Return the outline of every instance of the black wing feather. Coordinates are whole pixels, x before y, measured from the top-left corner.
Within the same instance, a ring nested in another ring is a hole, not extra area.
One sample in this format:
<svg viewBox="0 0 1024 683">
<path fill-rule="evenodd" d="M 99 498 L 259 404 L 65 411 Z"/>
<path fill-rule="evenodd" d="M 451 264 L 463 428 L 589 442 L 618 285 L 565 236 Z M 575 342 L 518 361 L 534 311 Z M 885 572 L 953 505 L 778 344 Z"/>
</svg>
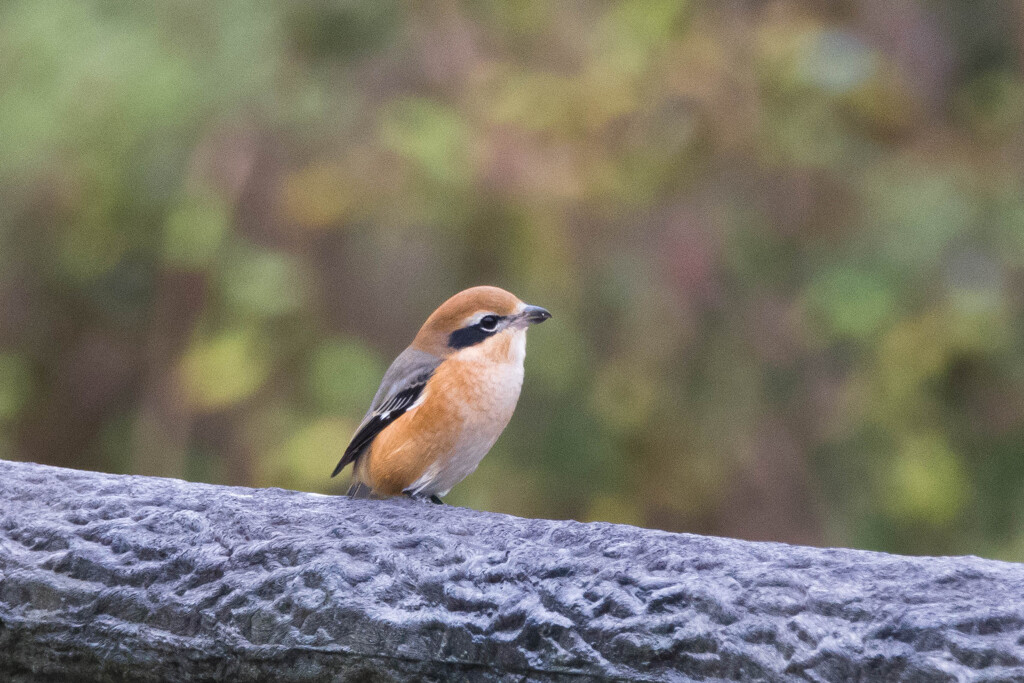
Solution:
<svg viewBox="0 0 1024 683">
<path fill-rule="evenodd" d="M 334 470 L 331 476 L 335 476 L 350 463 L 355 461 L 381 431 L 404 414 L 414 404 L 421 394 L 433 372 L 432 371 L 419 376 L 407 387 L 398 392 L 378 407 L 353 437 L 345 451 L 341 460 Z"/>
</svg>

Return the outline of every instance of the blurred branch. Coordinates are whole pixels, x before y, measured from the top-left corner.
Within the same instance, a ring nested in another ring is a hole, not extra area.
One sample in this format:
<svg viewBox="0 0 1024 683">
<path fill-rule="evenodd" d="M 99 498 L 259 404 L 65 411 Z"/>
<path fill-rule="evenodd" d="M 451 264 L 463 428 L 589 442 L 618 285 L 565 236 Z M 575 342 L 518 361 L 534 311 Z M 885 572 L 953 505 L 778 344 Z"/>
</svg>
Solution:
<svg viewBox="0 0 1024 683">
<path fill-rule="evenodd" d="M 177 362 L 191 335 L 205 303 L 208 284 L 204 275 L 196 273 L 169 272 L 163 274 L 158 285 L 148 337 L 146 356 L 147 368 L 140 393 L 139 412 L 133 435 L 133 443 L 136 459 L 135 470 L 142 474 L 162 476 L 183 476 L 185 472 L 184 458 L 190 436 L 193 417 L 182 399 L 182 390 L 176 376 Z"/>
</svg>

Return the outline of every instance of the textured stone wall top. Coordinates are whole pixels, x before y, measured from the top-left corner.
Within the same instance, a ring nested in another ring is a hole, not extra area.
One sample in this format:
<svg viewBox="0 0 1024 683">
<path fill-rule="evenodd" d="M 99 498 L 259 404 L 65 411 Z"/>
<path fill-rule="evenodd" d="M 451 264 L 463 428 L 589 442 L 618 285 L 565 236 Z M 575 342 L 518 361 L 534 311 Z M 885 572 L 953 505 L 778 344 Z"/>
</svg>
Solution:
<svg viewBox="0 0 1024 683">
<path fill-rule="evenodd" d="M 840 549 L 819 549 L 676 534 L 613 525 L 525 519 L 403 500 L 359 501 L 272 489 L 256 490 L 68 470 L 23 463 L 0 462 L 0 680 L 260 680 L 291 681 L 350 680 L 822 680 L 1024 680 L 1024 566 L 972 558 L 914 558 Z"/>
</svg>

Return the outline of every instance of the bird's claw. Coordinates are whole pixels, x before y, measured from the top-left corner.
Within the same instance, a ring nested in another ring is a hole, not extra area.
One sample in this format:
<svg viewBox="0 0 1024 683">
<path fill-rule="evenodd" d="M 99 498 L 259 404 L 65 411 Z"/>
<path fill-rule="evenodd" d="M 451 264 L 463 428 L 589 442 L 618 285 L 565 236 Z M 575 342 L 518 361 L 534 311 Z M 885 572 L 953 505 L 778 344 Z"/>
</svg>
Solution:
<svg viewBox="0 0 1024 683">
<path fill-rule="evenodd" d="M 414 500 L 419 501 L 428 501 L 435 504 L 444 504 L 442 500 L 436 495 L 432 495 L 426 498 L 415 495 L 412 491 L 403 491 L 404 495 Z"/>
</svg>

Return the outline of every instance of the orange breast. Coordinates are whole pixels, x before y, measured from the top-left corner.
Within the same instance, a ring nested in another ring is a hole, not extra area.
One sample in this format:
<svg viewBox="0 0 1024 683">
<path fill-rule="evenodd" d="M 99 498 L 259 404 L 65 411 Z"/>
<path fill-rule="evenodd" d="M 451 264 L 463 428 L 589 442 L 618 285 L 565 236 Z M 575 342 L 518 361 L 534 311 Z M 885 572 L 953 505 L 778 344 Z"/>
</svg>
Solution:
<svg viewBox="0 0 1024 683">
<path fill-rule="evenodd" d="M 399 418 L 378 435 L 360 464 L 360 478 L 381 495 L 398 495 L 418 480 L 431 465 L 443 469 L 478 442 L 488 449 L 507 424 L 517 401 L 522 378 L 522 364 L 491 363 L 472 358 L 465 359 L 451 358 L 439 366 L 424 391 L 425 398 L 418 407 Z"/>
</svg>

